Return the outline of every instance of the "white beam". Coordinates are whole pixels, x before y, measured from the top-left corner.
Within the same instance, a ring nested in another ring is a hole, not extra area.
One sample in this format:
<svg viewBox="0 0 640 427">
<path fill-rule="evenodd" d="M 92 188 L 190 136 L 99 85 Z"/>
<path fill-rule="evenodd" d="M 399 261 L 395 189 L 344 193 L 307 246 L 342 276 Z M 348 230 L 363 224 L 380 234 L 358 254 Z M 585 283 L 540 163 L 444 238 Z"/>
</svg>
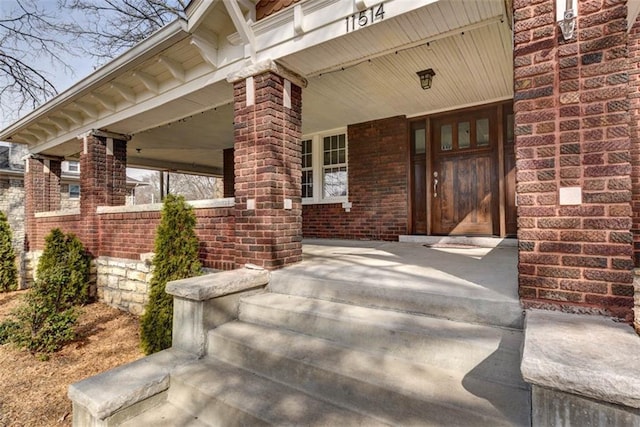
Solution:
<svg viewBox="0 0 640 427">
<path fill-rule="evenodd" d="M 248 11 L 248 12 L 249 13 L 245 14 L 246 19 L 256 23 L 256 8 L 254 3 L 250 0 L 238 0 L 238 2 L 242 7 Z"/>
<path fill-rule="evenodd" d="M 294 30 L 297 35 L 301 35 L 305 32 L 304 23 L 304 16 L 303 12 L 302 7 L 300 4 L 296 4 L 298 5 L 295 5 L 293 10 L 294 24 Z"/>
<path fill-rule="evenodd" d="M 60 113 L 61 114 L 68 118 L 76 124 L 78 125 L 82 125 L 84 121 L 83 116 L 82 118 L 82 113 L 76 111 L 68 110 L 61 110 Z"/>
<path fill-rule="evenodd" d="M 47 118 L 55 125 L 63 131 L 68 131 L 70 127 L 68 121 L 62 118 L 57 117 L 53 116 L 51 116 Z"/>
<path fill-rule="evenodd" d="M 38 130 L 34 130 L 33 128 L 30 128 L 26 129 L 22 132 L 30 134 L 34 136 L 39 140 L 45 140 L 47 136 L 46 133 Z"/>
<path fill-rule="evenodd" d="M 142 71 L 134 71 L 133 76 L 142 82 L 145 87 L 152 93 L 157 95 L 159 92 L 159 88 L 157 80 L 154 77 L 147 73 Z"/>
<path fill-rule="evenodd" d="M 248 49 L 245 49 L 253 62 L 256 60 L 256 47 L 255 36 L 252 29 L 250 27 L 241 11 L 237 1 L 233 0 L 222 0 L 234 25 Z"/>
<path fill-rule="evenodd" d="M 121 96 L 127 101 L 131 103 L 136 103 L 136 95 L 132 88 L 128 86 L 118 82 L 111 82 L 111 88 L 115 90 Z"/>
<path fill-rule="evenodd" d="M 219 0 L 203 0 L 197 8 L 195 12 L 189 19 L 187 25 L 187 31 L 193 33 L 200 25 L 209 14 L 215 7 Z"/>
<path fill-rule="evenodd" d="M 34 125 L 38 127 L 46 132 L 49 136 L 53 137 L 57 136 L 58 132 L 57 128 L 55 126 L 46 124 L 40 122 Z"/>
<path fill-rule="evenodd" d="M 198 50 L 202 58 L 213 67 L 216 68 L 218 67 L 218 55 L 217 46 L 213 44 L 200 35 L 193 34 L 191 38 L 191 44 L 195 46 Z"/>
<path fill-rule="evenodd" d="M 112 98 L 106 95 L 99 93 L 92 93 L 91 96 L 99 102 L 103 107 L 112 112 L 115 112 L 116 109 L 116 105 Z"/>
<path fill-rule="evenodd" d="M 98 117 L 98 111 L 94 105 L 84 102 L 78 101 L 74 103 L 81 111 L 91 118 L 94 119 Z"/>
<path fill-rule="evenodd" d="M 31 144 L 35 143 L 39 141 L 39 138 L 38 138 L 29 132 L 24 131 L 17 134 L 18 139 L 26 140 L 28 142 L 27 143 Z"/>
<path fill-rule="evenodd" d="M 180 63 L 175 60 L 161 54 L 158 58 L 158 62 L 167 68 L 167 69 L 172 75 L 176 79 L 183 83 L 186 79 L 184 67 Z"/>
</svg>

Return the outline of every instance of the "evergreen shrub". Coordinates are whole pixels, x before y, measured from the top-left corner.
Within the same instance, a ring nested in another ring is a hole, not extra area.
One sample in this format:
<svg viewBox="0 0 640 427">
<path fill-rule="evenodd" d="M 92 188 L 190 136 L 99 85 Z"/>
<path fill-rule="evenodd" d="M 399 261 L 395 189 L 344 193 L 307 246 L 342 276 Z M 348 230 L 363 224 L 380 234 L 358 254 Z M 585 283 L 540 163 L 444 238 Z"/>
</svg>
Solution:
<svg viewBox="0 0 640 427">
<path fill-rule="evenodd" d="M 12 318 L 0 324 L 0 343 L 9 341 L 34 353 L 49 353 L 57 351 L 68 342 L 75 338 L 75 325 L 79 314 L 78 305 L 88 302 L 88 293 L 90 261 L 81 242 L 72 234 L 65 234 L 59 229 L 55 229 L 45 238 L 45 247 L 37 266 L 35 283 L 25 296 L 24 303 L 15 310 Z"/>
<path fill-rule="evenodd" d="M 151 278 L 149 299 L 141 320 L 141 346 L 145 354 L 151 354 L 170 347 L 172 341 L 173 297 L 165 292 L 167 282 L 196 276 L 201 274 L 201 264 L 198 259 L 198 240 L 195 232 L 196 218 L 192 207 L 186 203 L 184 197 L 168 194 L 164 201 L 160 223 L 156 232 L 152 279 Z"/>
<path fill-rule="evenodd" d="M 8 220 L 4 212 L 0 211 L 0 292 L 6 292 L 16 290 L 18 286 L 18 273 L 16 265 L 16 256 L 12 242 L 12 234 Z"/>
</svg>

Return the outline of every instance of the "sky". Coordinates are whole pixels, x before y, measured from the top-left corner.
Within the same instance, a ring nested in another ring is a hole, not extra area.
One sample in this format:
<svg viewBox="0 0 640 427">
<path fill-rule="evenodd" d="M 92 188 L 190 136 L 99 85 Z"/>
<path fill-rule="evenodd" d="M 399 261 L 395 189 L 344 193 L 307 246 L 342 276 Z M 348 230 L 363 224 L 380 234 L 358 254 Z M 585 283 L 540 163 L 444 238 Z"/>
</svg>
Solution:
<svg viewBox="0 0 640 427">
<path fill-rule="evenodd" d="M 70 73 L 57 64 L 53 64 L 45 57 L 38 57 L 33 60 L 34 62 L 27 64 L 34 68 L 45 72 L 60 94 L 77 82 L 91 73 L 94 67 L 94 59 L 85 57 L 74 56 L 68 52 L 61 52 L 61 58 L 72 69 L 72 73 Z M 39 6 L 43 10 L 59 16 L 61 12 L 57 4 L 57 0 L 34 0 Z M 17 0 L 0 0 L 0 17 L 6 17 L 16 8 Z M 4 128 L 15 121 L 16 117 L 7 117 L 5 113 L 0 116 L 0 128 Z M 81 22 L 81 15 L 72 17 L 78 22 Z M 23 116 L 30 111 L 24 111 L 21 115 Z"/>
</svg>

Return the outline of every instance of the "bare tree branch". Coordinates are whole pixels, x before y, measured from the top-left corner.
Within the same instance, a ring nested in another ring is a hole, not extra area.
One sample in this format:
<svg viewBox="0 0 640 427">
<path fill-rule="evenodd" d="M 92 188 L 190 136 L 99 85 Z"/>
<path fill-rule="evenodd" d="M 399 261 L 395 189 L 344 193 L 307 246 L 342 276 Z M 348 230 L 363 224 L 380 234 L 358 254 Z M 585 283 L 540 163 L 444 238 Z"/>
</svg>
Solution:
<svg viewBox="0 0 640 427">
<path fill-rule="evenodd" d="M 59 6 L 83 16 L 84 21 L 67 24 L 66 30 L 86 42 L 83 48 L 86 54 L 93 56 L 100 62 L 104 62 L 116 56 L 147 37 L 157 30 L 178 18 L 185 16 L 184 11 L 189 1 L 183 0 L 58 0 Z"/>
<path fill-rule="evenodd" d="M 3 107 L 3 117 L 16 118 L 23 110 L 33 108 L 58 93 L 52 81 L 52 75 L 35 65 L 49 62 L 50 66 L 72 73 L 71 69 L 62 60 L 62 53 L 69 53 L 69 47 L 65 42 L 61 24 L 56 17 L 42 9 L 35 0 L 14 0 L 13 5 L 9 7 L 5 4 L 0 9 L 0 103 Z"/>
</svg>

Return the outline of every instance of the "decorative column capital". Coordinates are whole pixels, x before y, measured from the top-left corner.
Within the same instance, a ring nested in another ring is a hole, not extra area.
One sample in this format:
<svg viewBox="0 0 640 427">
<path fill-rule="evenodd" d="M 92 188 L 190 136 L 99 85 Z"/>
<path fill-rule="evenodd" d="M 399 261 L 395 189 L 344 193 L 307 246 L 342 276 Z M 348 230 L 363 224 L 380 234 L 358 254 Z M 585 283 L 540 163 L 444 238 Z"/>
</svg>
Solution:
<svg viewBox="0 0 640 427">
<path fill-rule="evenodd" d="M 263 74 L 267 72 L 271 72 L 284 78 L 296 85 L 303 88 L 307 87 L 308 83 L 306 79 L 298 74 L 286 68 L 272 60 L 267 60 L 252 64 L 251 64 L 239 71 L 231 74 L 227 76 L 227 81 L 230 83 L 235 83 L 257 75 Z"/>
</svg>

